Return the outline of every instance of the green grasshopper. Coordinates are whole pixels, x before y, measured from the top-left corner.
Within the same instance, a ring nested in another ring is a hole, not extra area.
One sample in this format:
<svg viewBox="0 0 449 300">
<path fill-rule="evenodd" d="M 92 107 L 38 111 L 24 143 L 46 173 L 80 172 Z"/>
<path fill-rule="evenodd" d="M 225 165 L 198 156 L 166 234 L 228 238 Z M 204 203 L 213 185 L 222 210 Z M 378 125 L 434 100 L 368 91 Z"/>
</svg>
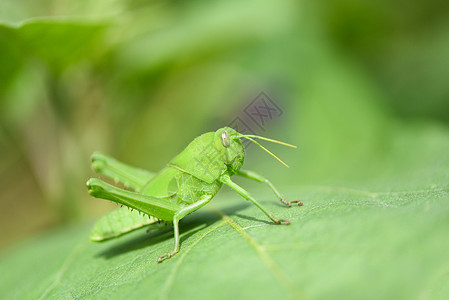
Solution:
<svg viewBox="0 0 449 300">
<path fill-rule="evenodd" d="M 302 205 L 300 200 L 287 201 L 268 179 L 251 171 L 241 170 L 244 161 L 245 153 L 241 138 L 244 138 L 256 144 L 286 166 L 288 166 L 267 149 L 253 139 L 259 139 L 296 148 L 292 145 L 268 138 L 252 135 L 243 135 L 231 128 L 226 127 L 213 132 L 206 133 L 196 138 L 179 154 L 174 158 L 160 171 L 156 174 L 126 165 L 100 152 L 95 152 L 92 157 L 92 168 L 97 172 L 112 179 L 135 191 L 133 192 L 115 187 L 95 178 L 90 178 L 87 182 L 88 193 L 95 197 L 110 200 L 132 209 L 120 208 L 102 217 L 95 225 L 90 237 L 92 241 L 99 242 L 118 237 L 141 227 L 151 225 L 150 229 L 160 227 L 166 224 L 173 224 L 174 230 L 174 250 L 158 258 L 158 263 L 173 256 L 180 251 L 180 241 L 178 224 L 181 219 L 207 204 L 216 194 L 224 183 L 230 187 L 247 200 L 251 201 L 255 205 L 269 218 L 275 223 L 289 225 L 290 221 L 276 218 L 244 189 L 231 180 L 231 176 L 237 175 L 265 183 L 270 187 L 282 203 L 290 207 L 294 203 Z"/>
</svg>

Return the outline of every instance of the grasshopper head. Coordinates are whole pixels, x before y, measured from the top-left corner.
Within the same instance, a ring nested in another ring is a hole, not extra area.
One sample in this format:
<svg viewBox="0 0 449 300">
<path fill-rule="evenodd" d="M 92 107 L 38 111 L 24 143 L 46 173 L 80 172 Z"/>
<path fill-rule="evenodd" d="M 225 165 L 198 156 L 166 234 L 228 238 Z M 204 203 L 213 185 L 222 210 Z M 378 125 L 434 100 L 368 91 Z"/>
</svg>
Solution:
<svg viewBox="0 0 449 300">
<path fill-rule="evenodd" d="M 243 164 L 245 153 L 241 138 L 244 138 L 254 143 L 287 167 L 290 167 L 270 151 L 253 139 L 259 139 L 275 143 L 294 148 L 296 148 L 296 146 L 286 143 L 272 139 L 254 135 L 244 135 L 239 133 L 233 129 L 229 127 L 225 127 L 218 130 L 215 134 L 215 143 L 219 151 L 224 158 L 226 164 L 231 172 L 235 172 L 239 170 Z"/>
</svg>

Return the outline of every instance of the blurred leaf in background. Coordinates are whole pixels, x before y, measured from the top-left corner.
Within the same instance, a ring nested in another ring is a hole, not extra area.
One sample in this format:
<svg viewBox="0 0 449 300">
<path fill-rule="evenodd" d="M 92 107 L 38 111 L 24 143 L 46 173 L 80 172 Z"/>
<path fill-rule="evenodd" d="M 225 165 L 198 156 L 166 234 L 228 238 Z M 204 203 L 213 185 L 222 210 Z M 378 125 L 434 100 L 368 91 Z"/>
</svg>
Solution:
<svg viewBox="0 0 449 300">
<path fill-rule="evenodd" d="M 32 233 L 64 223 L 76 223 L 80 219 L 94 219 L 112 207 L 108 203 L 89 198 L 84 187 L 85 180 L 92 174 L 89 168 L 89 155 L 95 150 L 101 150 L 131 164 L 156 171 L 180 151 L 197 135 L 224 126 L 237 117 L 260 90 L 268 92 L 285 113 L 280 118 L 264 127 L 259 134 L 299 145 L 299 151 L 269 145 L 271 149 L 293 168 L 285 169 L 262 151 L 253 147 L 248 148 L 245 167 L 269 176 L 275 184 L 288 186 L 308 200 L 311 209 L 322 200 L 333 204 L 333 196 L 313 196 L 323 190 L 319 186 L 385 193 L 393 198 L 394 192 L 440 190 L 438 198 L 430 194 L 406 203 L 411 211 L 396 223 L 385 220 L 400 216 L 404 211 L 374 210 L 371 225 L 362 224 L 358 234 L 367 236 L 356 241 L 377 247 L 383 243 L 370 228 L 376 218 L 387 224 L 379 236 L 387 234 L 393 227 L 390 241 L 406 239 L 407 234 L 396 228 L 407 224 L 429 201 L 431 211 L 444 210 L 448 184 L 449 154 L 449 65 L 446 57 L 449 49 L 448 3 L 441 1 L 368 2 L 349 0 L 327 1 L 192 1 L 184 3 L 176 1 L 113 0 L 89 1 L 20 1 L 0 2 L 0 200 L 3 208 L 0 214 L 0 247 L 4 248 Z M 427 257 L 443 234 L 424 216 L 423 223 L 431 240 L 414 258 Z M 327 215 L 312 215 L 321 229 L 336 225 L 325 221 Z M 400 253 L 400 245 L 393 243 L 393 250 L 386 255 L 392 262 Z M 307 295 L 319 297 L 314 291 L 316 275 L 305 290 Z M 428 269 L 437 282 L 447 271 Z M 345 222 L 362 222 L 352 210 Z M 399 287 L 386 296 L 398 295 L 407 298 Z M 58 237 L 49 237 L 50 243 L 65 243 Z M 444 265 L 446 257 L 431 262 Z M 305 205 L 303 213 L 304 219 L 310 212 Z M 442 232 L 448 226 L 441 220 Z M 406 282 L 413 285 L 417 277 Z M 319 264 L 319 256 L 311 260 Z M 281 261 L 289 256 L 279 255 Z M 325 243 L 318 238 L 314 243 Z"/>
</svg>

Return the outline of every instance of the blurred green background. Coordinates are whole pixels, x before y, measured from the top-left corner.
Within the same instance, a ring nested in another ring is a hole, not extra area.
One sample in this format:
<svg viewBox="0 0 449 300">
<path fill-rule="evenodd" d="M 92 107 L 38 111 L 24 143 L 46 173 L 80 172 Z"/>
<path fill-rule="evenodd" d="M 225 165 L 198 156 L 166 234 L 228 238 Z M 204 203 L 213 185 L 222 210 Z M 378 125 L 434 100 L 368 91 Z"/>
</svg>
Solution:
<svg viewBox="0 0 449 300">
<path fill-rule="evenodd" d="M 199 134 L 222 127 L 234 119 L 261 89 L 268 92 L 284 111 L 282 117 L 266 126 L 266 131 L 258 133 L 299 145 L 299 151 L 269 145 L 271 149 L 293 167 L 287 170 L 256 147 L 249 147 L 246 167 L 272 176 L 274 184 L 297 185 L 324 184 L 375 188 L 394 177 L 399 188 L 427 186 L 444 173 L 449 161 L 418 159 L 440 151 L 433 142 L 448 137 L 449 123 L 449 3 L 445 1 L 361 1 L 349 0 L 327 1 L 146 1 L 142 0 L 56 1 L 2 0 L 0 7 L 0 250 L 29 235 L 52 227 L 82 219 L 93 219 L 111 207 L 106 201 L 94 200 L 87 195 L 85 181 L 91 175 L 89 155 L 95 150 L 101 150 L 131 164 L 153 170 L 159 169 Z M 421 175 L 418 181 L 410 170 L 418 170 Z M 408 147 L 410 139 L 419 147 Z"/>
</svg>

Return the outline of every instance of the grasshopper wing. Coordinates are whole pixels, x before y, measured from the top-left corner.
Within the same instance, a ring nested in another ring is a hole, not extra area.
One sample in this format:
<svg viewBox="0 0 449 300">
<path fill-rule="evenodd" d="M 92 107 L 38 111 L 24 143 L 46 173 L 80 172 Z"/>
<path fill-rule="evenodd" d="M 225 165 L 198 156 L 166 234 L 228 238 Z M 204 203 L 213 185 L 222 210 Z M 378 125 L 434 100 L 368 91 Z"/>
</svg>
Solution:
<svg viewBox="0 0 449 300">
<path fill-rule="evenodd" d="M 125 207 L 121 207 L 107 214 L 97 221 L 90 235 L 90 240 L 96 242 L 100 242 L 115 238 L 148 225 L 159 225 L 160 220 L 154 217 L 143 214 L 136 210 L 131 210 Z"/>
</svg>

